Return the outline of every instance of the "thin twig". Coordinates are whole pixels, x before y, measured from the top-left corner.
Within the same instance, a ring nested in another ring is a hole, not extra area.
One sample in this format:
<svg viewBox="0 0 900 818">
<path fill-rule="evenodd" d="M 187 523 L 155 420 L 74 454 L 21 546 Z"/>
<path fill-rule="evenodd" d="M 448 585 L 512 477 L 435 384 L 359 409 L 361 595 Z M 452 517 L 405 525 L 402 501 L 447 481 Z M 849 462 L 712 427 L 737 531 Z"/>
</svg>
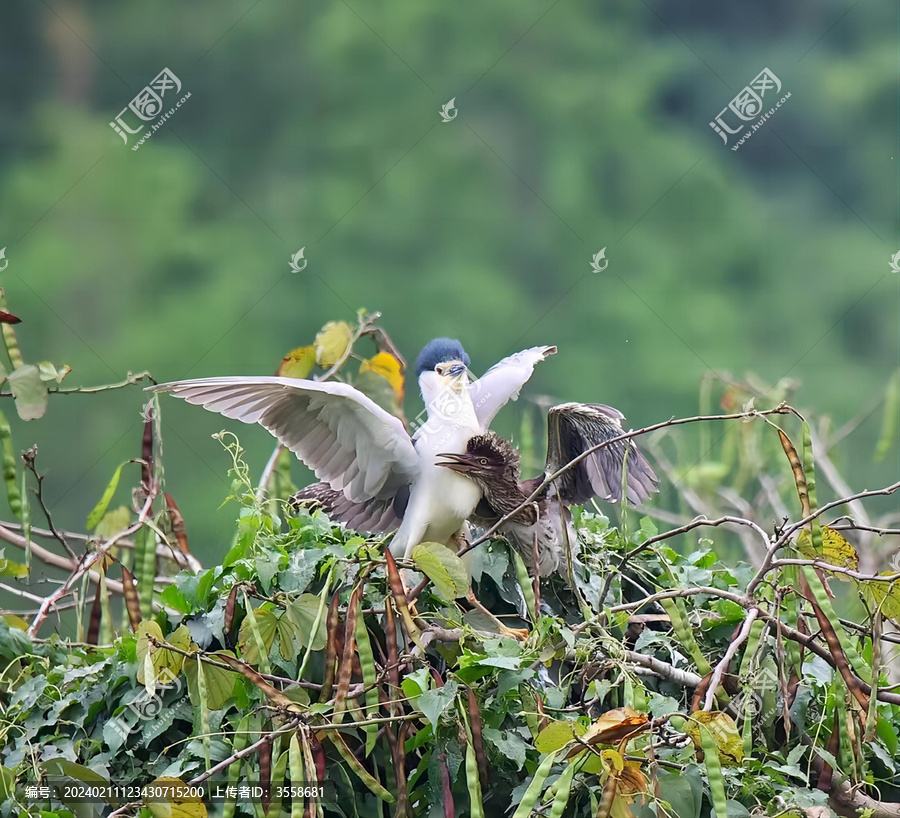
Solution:
<svg viewBox="0 0 900 818">
<path fill-rule="evenodd" d="M 37 445 L 34 445 L 22 455 L 22 459 L 25 465 L 32 473 L 35 477 L 37 482 L 37 488 L 34 493 L 47 521 L 50 531 L 73 560 L 77 560 L 78 558 L 74 551 L 60 531 L 54 526 L 49 508 L 45 505 L 42 488 L 44 477 L 36 470 L 35 461 L 37 454 Z"/>
<path fill-rule="evenodd" d="M 49 394 L 94 394 L 140 384 L 145 379 L 149 380 L 154 384 L 158 383 L 148 371 L 144 371 L 139 373 L 135 374 L 129 372 L 127 376 L 123 381 L 112 384 L 108 384 L 92 387 L 77 387 L 65 389 L 48 389 Z M 0 392 L 0 397 L 13 397 L 12 392 Z"/>
<path fill-rule="evenodd" d="M 754 607 L 749 612 L 736 638 L 731 641 L 723 657 L 713 670 L 707 689 L 703 709 L 707 711 L 711 710 L 715 701 L 715 694 L 729 665 L 741 644 L 748 638 L 753 623 L 759 614 L 759 609 Z"/>
<path fill-rule="evenodd" d="M 154 486 L 149 493 L 136 522 L 104 542 L 97 550 L 86 554 L 79 560 L 77 565 L 68 578 L 59 589 L 45 599 L 42 603 L 29 628 L 28 635 L 32 636 L 36 635 L 38 630 L 56 601 L 70 592 L 75 582 L 97 562 L 106 557 L 109 549 L 116 543 L 119 538 L 136 533 L 143 525 L 150 513 L 152 502 L 158 492 L 158 487 Z"/>
</svg>

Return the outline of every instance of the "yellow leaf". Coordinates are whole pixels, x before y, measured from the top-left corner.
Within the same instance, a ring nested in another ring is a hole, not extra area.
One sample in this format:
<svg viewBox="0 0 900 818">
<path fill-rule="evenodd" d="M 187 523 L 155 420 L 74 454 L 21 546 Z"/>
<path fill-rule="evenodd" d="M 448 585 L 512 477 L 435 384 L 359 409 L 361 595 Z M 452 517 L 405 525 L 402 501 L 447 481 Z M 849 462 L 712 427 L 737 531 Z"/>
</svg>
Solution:
<svg viewBox="0 0 900 818">
<path fill-rule="evenodd" d="M 22 631 L 27 631 L 28 627 L 28 623 L 20 617 L 14 614 L 3 614 L 2 617 L 5 622 L 11 627 L 15 628 Z"/>
<path fill-rule="evenodd" d="M 863 594 L 872 607 L 881 606 L 882 615 L 895 621 L 900 621 L 900 581 L 888 582 L 877 580 L 861 582 L 861 589 Z M 881 572 L 880 576 L 890 576 L 896 573 L 895 571 Z"/>
<path fill-rule="evenodd" d="M 283 357 L 276 371 L 275 376 L 302 379 L 307 378 L 316 364 L 316 346 L 305 346 L 293 350 Z"/>
<path fill-rule="evenodd" d="M 624 760 L 620 753 L 615 750 L 608 749 L 601 751 L 600 756 L 605 770 L 610 774 L 618 778 L 624 767 Z"/>
<path fill-rule="evenodd" d="M 811 533 L 807 528 L 800 532 L 797 541 L 797 547 L 803 557 L 809 559 L 819 559 L 830 564 L 855 570 L 858 568 L 858 555 L 853 545 L 846 540 L 840 532 L 827 526 L 822 526 L 823 549 L 821 554 L 817 554 L 813 545 Z"/>
<path fill-rule="evenodd" d="M 154 818 L 206 818 L 207 814 L 206 806 L 200 799 L 199 795 L 193 792 L 194 788 L 189 787 L 180 779 L 168 777 L 161 777 L 156 779 L 144 788 L 143 796 L 148 807 Z"/>
<path fill-rule="evenodd" d="M 556 721 L 550 723 L 540 732 L 535 741 L 535 748 L 542 753 L 549 753 L 560 749 L 573 740 L 577 736 L 581 736 L 586 729 L 580 723 L 571 721 Z"/>
<path fill-rule="evenodd" d="M 190 633 L 185 625 L 180 625 L 174 632 L 164 639 L 159 625 L 154 620 L 145 620 L 138 625 L 137 634 L 138 638 L 136 647 L 138 668 L 137 673 L 137 681 L 149 688 L 157 683 L 164 685 L 170 684 L 180 673 L 185 657 L 180 653 L 152 644 L 148 636 L 160 642 L 165 642 L 187 652 L 191 645 Z"/>
<path fill-rule="evenodd" d="M 647 788 L 647 783 L 646 778 L 641 769 L 641 762 L 629 760 L 625 762 L 623 769 L 619 776 L 619 793 L 623 795 L 631 795 L 646 792 Z"/>
<path fill-rule="evenodd" d="M 403 400 L 404 390 L 404 380 L 400 363 L 394 356 L 387 352 L 380 352 L 371 358 L 361 362 L 359 370 L 360 374 L 371 371 L 385 378 L 394 390 L 399 400 Z"/>
<path fill-rule="evenodd" d="M 743 759 L 743 741 L 731 716 L 723 712 L 715 711 L 697 711 L 691 715 L 685 727 L 685 731 L 691 738 L 694 744 L 698 749 L 702 749 L 701 724 L 715 741 L 722 762 L 729 765 L 739 765 Z"/>
<path fill-rule="evenodd" d="M 352 344 L 353 336 L 353 330 L 348 323 L 341 321 L 333 321 L 325 324 L 316 336 L 315 342 L 316 360 L 317 364 L 323 368 L 330 368 L 345 355 Z"/>
</svg>

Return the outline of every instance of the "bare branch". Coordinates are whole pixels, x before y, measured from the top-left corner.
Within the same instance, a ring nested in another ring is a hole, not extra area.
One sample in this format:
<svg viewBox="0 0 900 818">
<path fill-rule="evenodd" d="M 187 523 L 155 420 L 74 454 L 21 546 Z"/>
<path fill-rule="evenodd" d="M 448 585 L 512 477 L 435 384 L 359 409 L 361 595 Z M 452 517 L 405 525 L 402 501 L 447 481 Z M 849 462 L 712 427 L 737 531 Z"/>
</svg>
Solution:
<svg viewBox="0 0 900 818">
<path fill-rule="evenodd" d="M 715 694 L 729 665 L 741 644 L 748 638 L 751 628 L 759 613 L 759 608 L 751 608 L 736 638 L 731 641 L 724 655 L 712 672 L 706 693 L 703 709 L 707 711 L 711 710 L 715 700 Z"/>
</svg>

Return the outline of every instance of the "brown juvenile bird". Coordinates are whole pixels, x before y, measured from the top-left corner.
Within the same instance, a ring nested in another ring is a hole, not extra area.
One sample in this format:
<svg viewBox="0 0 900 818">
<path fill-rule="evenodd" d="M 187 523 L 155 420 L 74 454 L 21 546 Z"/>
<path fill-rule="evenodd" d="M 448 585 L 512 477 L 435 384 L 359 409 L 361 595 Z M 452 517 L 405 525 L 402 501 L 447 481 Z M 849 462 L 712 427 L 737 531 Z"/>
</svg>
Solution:
<svg viewBox="0 0 900 818">
<path fill-rule="evenodd" d="M 533 568 L 536 536 L 539 574 L 545 576 L 557 570 L 564 559 L 566 538 L 574 548 L 576 537 L 569 506 L 584 504 L 594 496 L 614 502 L 622 499 L 623 463 L 626 470 L 626 500 L 634 506 L 658 491 L 658 479 L 644 456 L 630 440 L 622 440 L 599 449 L 562 475 L 498 530 L 516 548 L 529 568 Z M 462 454 L 446 453 L 438 464 L 473 479 L 484 495 L 470 520 L 487 529 L 519 506 L 551 475 L 588 449 L 622 434 L 622 413 L 611 407 L 598 404 L 565 403 L 551 408 L 548 414 L 548 448 L 544 474 L 521 481 L 519 453 L 509 442 L 492 432 L 474 436 L 468 442 L 466 452 Z"/>
</svg>

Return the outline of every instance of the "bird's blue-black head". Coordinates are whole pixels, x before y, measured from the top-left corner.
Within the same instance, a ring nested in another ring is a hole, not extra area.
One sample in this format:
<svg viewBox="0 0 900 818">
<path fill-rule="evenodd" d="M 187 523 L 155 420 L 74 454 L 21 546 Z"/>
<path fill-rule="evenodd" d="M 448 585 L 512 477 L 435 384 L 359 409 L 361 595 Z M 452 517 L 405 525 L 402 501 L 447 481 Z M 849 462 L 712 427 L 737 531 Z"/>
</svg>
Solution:
<svg viewBox="0 0 900 818">
<path fill-rule="evenodd" d="M 432 371 L 440 363 L 451 361 L 461 361 L 468 367 L 470 359 L 459 340 L 448 338 L 436 338 L 429 342 L 421 351 L 416 361 L 416 373 L 417 377 L 426 371 Z"/>
</svg>

